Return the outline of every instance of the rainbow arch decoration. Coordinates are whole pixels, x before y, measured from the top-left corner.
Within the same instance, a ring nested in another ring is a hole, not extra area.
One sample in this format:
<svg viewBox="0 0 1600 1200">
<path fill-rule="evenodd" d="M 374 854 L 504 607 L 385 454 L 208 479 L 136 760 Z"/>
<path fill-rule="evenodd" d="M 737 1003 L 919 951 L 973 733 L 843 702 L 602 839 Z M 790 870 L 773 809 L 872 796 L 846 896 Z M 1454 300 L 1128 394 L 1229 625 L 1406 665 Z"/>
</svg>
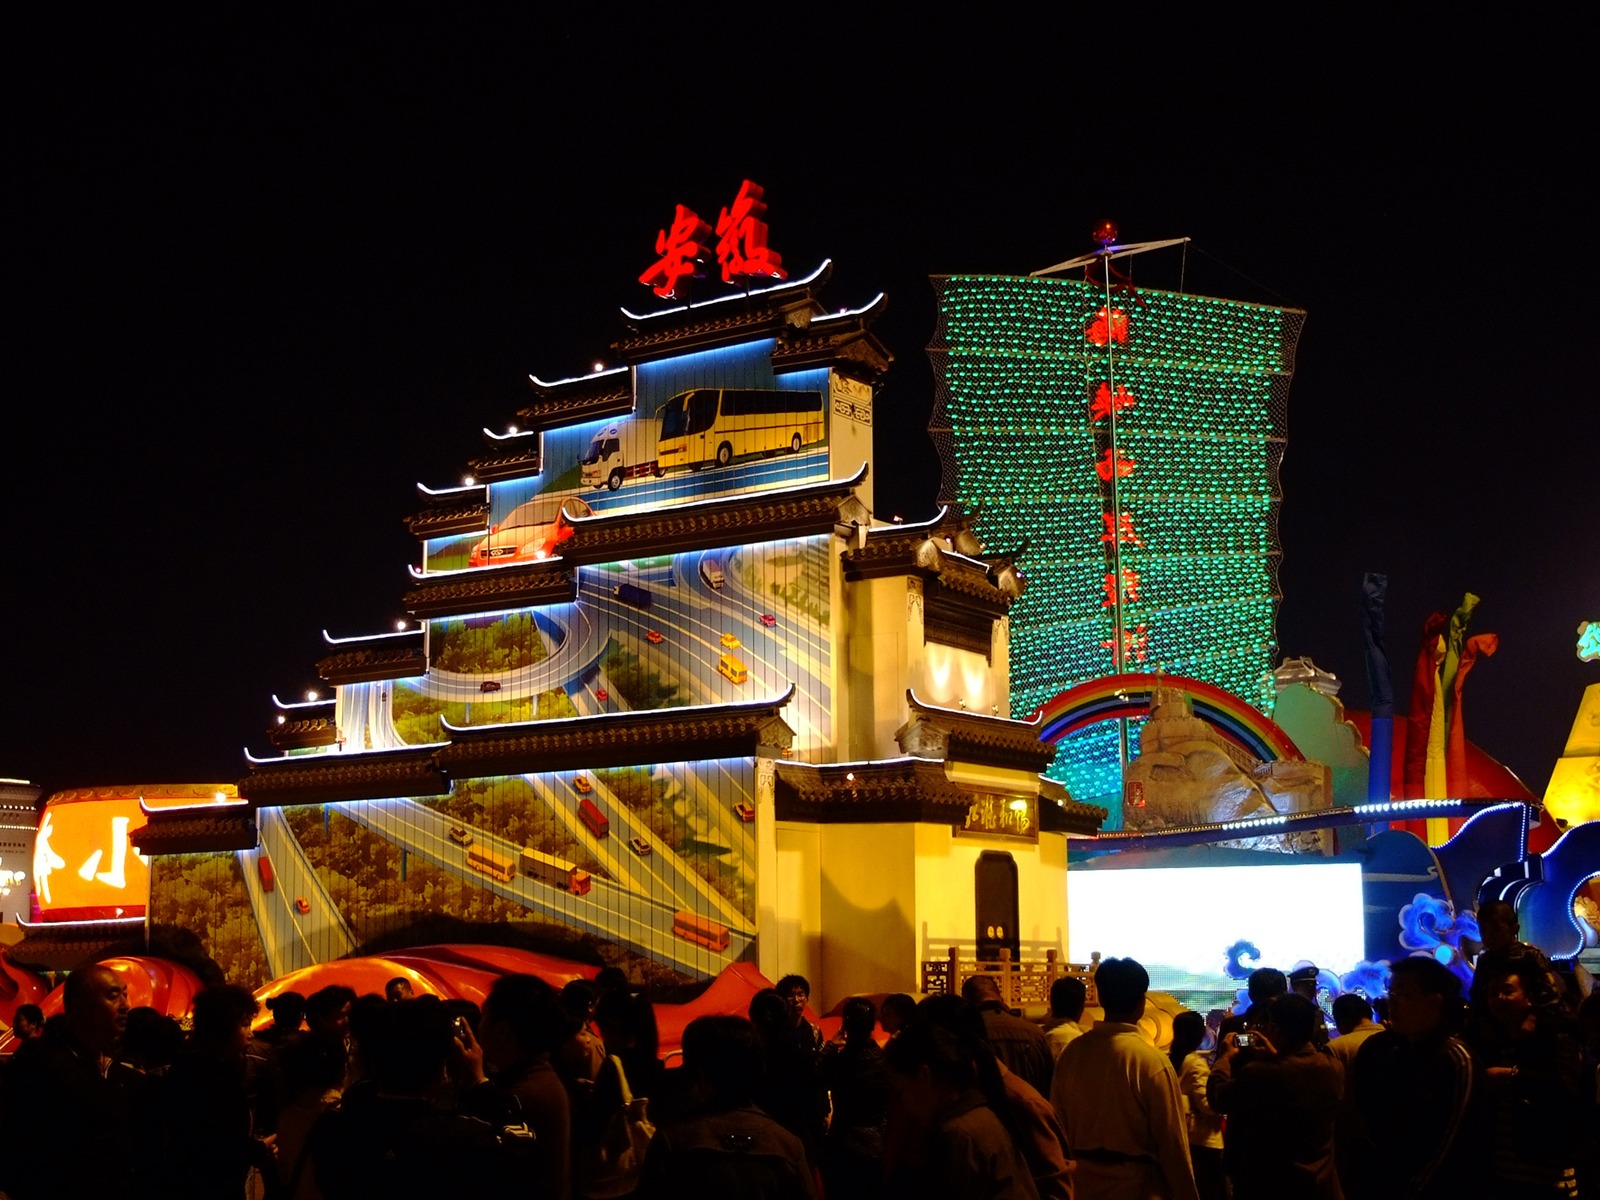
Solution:
<svg viewBox="0 0 1600 1200">
<path fill-rule="evenodd" d="M 1191 697 L 1195 715 L 1213 727 L 1226 740 L 1262 761 L 1304 761 L 1304 756 L 1287 733 L 1270 718 L 1231 693 L 1210 684 L 1182 676 L 1127 673 L 1098 678 L 1062 691 L 1039 707 L 1028 720 L 1041 723 L 1040 741 L 1054 744 L 1092 724 L 1118 718 L 1147 716 L 1157 687 L 1180 689 Z"/>
</svg>

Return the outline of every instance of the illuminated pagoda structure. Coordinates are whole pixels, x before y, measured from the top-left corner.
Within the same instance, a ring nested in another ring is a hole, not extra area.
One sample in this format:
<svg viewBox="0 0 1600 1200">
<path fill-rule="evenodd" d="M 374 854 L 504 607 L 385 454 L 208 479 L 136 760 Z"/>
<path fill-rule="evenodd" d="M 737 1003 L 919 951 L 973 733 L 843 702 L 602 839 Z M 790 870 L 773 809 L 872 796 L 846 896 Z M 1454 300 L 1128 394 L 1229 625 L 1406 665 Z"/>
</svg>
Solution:
<svg viewBox="0 0 1600 1200">
<path fill-rule="evenodd" d="M 737 961 L 810 976 L 818 1002 L 852 992 L 914 989 L 920 960 L 953 944 L 1064 949 L 1066 834 L 1094 832 L 1105 815 L 1041 776 L 1055 749 L 1007 713 L 1007 615 L 1022 588 L 1013 563 L 985 553 L 967 522 L 948 512 L 917 526 L 872 522 L 873 389 L 892 359 L 870 328 L 885 302 L 831 312 L 819 299 L 828 264 L 805 278 L 625 317 L 608 370 L 549 383 L 533 378 L 533 395 L 507 432 L 489 432 L 468 486 L 428 489 L 409 525 L 420 545 L 404 605 L 417 627 L 361 637 L 334 637 L 318 668 L 333 698 L 279 704 L 273 756 L 255 757 L 238 790 L 249 804 L 198 815 L 154 814 L 133 841 L 152 857 L 151 922 L 188 922 L 209 948 L 242 927 L 260 934 L 224 971 L 250 985 L 320 961 L 430 942 L 481 942 L 489 930 L 555 954 L 622 965 L 637 982 L 684 983 L 712 978 Z M 218 840 L 198 845 L 196 819 Z"/>
<path fill-rule="evenodd" d="M 1271 713 L 1280 549 L 1276 521 L 1290 379 L 1303 312 L 1119 283 L 1109 259 L 1132 248 L 1110 247 L 1051 271 L 1087 266 L 1093 278 L 951 276 L 934 279 L 941 316 L 929 349 L 938 379 L 932 429 L 944 460 L 940 497 L 978 515 L 977 533 L 994 545 L 1017 549 L 1027 565 L 1029 587 L 1011 611 L 1011 706 L 1026 715 L 1067 688 L 1106 676 L 1161 670 L 1212 684 Z M 1123 769 L 1138 730 L 1131 722 L 1099 724 L 1067 736 L 1049 773 L 1082 800 L 1108 805 L 1118 826 Z"/>
</svg>

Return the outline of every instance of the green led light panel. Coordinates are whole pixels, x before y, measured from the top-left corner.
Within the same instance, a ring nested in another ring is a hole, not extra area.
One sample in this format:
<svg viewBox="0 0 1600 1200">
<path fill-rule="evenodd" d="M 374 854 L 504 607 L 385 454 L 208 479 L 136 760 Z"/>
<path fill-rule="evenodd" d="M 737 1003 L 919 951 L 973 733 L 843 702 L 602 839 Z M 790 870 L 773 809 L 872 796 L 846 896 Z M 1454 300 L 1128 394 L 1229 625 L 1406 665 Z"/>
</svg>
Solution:
<svg viewBox="0 0 1600 1200">
<path fill-rule="evenodd" d="M 1011 700 L 1013 715 L 1024 716 L 1063 689 L 1116 671 L 1116 611 L 1120 602 L 1124 671 L 1171 671 L 1215 684 L 1256 705 L 1270 704 L 1280 552 L 1276 520 L 1289 384 L 1303 312 L 1161 291 L 1034 277 L 953 276 L 934 279 L 941 317 L 929 351 L 939 381 L 931 428 L 943 459 L 942 499 L 980 513 L 979 535 L 995 551 L 1020 550 L 1029 588 L 1011 610 Z M 1119 824 L 1120 767 L 1116 728 L 1101 725 L 1064 740 L 1051 773 L 1079 799 L 1106 804 Z"/>
</svg>

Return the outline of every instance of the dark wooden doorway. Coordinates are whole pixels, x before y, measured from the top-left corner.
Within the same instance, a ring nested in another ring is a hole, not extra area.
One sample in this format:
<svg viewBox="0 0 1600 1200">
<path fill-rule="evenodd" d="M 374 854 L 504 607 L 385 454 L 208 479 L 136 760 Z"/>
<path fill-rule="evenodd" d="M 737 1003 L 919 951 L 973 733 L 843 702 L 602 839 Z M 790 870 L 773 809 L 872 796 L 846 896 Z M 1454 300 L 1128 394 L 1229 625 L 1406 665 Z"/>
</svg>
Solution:
<svg viewBox="0 0 1600 1200">
<path fill-rule="evenodd" d="M 975 907 L 977 922 L 977 958 L 981 961 L 998 961 L 1001 949 L 1009 949 L 1013 962 L 1020 959 L 1018 880 L 1017 864 L 1010 853 L 998 851 L 983 851 L 975 866 Z"/>
</svg>

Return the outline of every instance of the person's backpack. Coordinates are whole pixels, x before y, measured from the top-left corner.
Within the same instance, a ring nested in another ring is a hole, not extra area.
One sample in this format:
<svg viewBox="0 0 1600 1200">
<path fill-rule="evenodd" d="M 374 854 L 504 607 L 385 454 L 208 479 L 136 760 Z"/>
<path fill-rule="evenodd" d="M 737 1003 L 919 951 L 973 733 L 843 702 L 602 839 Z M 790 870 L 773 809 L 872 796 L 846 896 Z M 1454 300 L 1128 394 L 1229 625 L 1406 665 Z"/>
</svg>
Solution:
<svg viewBox="0 0 1600 1200">
<path fill-rule="evenodd" d="M 579 1158 L 577 1188 L 580 1195 L 596 1200 L 606 1200 L 631 1194 L 636 1189 L 646 1153 L 656 1128 L 648 1119 L 648 1097 L 633 1097 L 621 1060 L 611 1055 L 608 1060 L 619 1078 L 621 1105 L 614 1111 L 598 1141 L 584 1149 Z"/>
</svg>

